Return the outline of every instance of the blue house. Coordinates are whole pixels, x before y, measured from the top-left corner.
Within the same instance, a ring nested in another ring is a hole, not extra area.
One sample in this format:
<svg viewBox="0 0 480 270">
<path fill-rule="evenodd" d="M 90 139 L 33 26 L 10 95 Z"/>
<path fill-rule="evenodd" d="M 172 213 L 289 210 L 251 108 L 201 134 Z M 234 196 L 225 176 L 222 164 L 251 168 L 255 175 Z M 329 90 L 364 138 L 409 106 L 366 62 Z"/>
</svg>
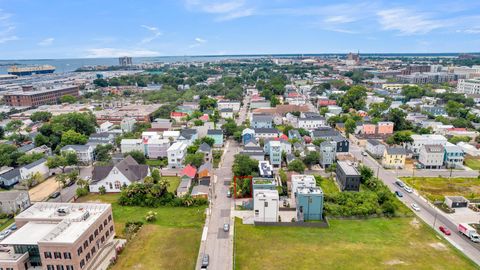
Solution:
<svg viewBox="0 0 480 270">
<path fill-rule="evenodd" d="M 297 189 L 296 200 L 296 205 L 297 219 L 298 221 L 321 220 L 323 219 L 323 201 L 324 197 L 322 189 L 319 187 L 306 187 Z"/>
<path fill-rule="evenodd" d="M 458 168 L 462 167 L 464 160 L 465 153 L 464 153 L 463 149 L 456 145 L 448 142 L 447 143 L 444 148 L 444 162 L 446 167 L 449 168 Z"/>
<path fill-rule="evenodd" d="M 223 131 L 221 130 L 215 129 L 211 129 L 207 131 L 207 137 L 213 138 L 215 142 L 214 143 L 214 147 L 223 147 L 224 142 L 223 139 Z"/>
<path fill-rule="evenodd" d="M 255 134 L 255 130 L 248 128 L 247 128 L 242 131 L 242 141 L 243 145 L 247 145 L 250 142 L 256 142 Z"/>
<path fill-rule="evenodd" d="M 251 128 L 272 128 L 273 124 L 273 117 L 270 115 L 254 115 L 256 114 L 252 115 L 251 126 Z"/>
</svg>

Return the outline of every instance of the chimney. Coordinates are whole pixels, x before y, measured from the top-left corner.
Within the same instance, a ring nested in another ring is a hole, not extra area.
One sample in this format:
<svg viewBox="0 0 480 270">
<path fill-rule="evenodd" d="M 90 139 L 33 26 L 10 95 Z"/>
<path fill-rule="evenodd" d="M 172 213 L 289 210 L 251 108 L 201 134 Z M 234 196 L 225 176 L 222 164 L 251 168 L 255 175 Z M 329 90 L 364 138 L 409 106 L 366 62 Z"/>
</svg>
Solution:
<svg viewBox="0 0 480 270">
<path fill-rule="evenodd" d="M 22 89 L 24 92 L 33 91 L 33 86 L 31 85 L 24 85 L 23 84 Z"/>
</svg>

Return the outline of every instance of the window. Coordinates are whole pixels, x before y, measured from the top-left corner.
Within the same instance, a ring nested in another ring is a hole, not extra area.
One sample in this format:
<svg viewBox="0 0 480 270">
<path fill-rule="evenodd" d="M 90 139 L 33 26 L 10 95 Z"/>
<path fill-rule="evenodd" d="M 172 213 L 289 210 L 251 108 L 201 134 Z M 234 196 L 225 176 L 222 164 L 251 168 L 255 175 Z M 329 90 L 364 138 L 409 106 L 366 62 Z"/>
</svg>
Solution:
<svg viewBox="0 0 480 270">
<path fill-rule="evenodd" d="M 46 259 L 51 258 L 52 258 L 52 256 L 51 252 L 44 252 L 44 256 Z"/>
<path fill-rule="evenodd" d="M 80 262 L 80 266 L 82 269 L 85 265 L 85 261 L 82 259 Z"/>
<path fill-rule="evenodd" d="M 94 238 L 93 235 L 90 235 L 89 240 L 90 244 L 92 242 Z"/>
<path fill-rule="evenodd" d="M 98 230 L 97 228 L 94 232 L 94 236 L 97 237 L 98 235 Z"/>
<path fill-rule="evenodd" d="M 91 258 L 90 253 L 87 253 L 86 258 L 87 263 L 90 259 Z"/>
<path fill-rule="evenodd" d="M 105 235 L 106 237 L 107 239 L 110 234 L 108 230 Z"/>
<path fill-rule="evenodd" d="M 54 252 L 54 259 L 61 259 L 61 252 Z"/>
<path fill-rule="evenodd" d="M 113 232 L 114 229 L 113 226 L 114 225 L 110 226 L 110 232 Z"/>
<path fill-rule="evenodd" d="M 111 221 L 112 220 L 112 216 L 110 214 L 108 217 L 108 221 Z"/>
<path fill-rule="evenodd" d="M 103 235 L 101 238 L 101 243 L 103 244 L 105 240 L 105 237 Z"/>
<path fill-rule="evenodd" d="M 71 253 L 69 252 L 65 252 L 63 253 L 64 259 L 71 259 Z"/>
<path fill-rule="evenodd" d="M 106 226 L 108 222 L 107 223 L 107 219 L 105 219 L 104 222 L 104 226 Z"/>
<path fill-rule="evenodd" d="M 83 247 L 85 250 L 88 246 L 88 240 L 85 240 L 84 244 L 83 242 Z"/>
<path fill-rule="evenodd" d="M 47 270 L 55 270 L 54 266 L 52 265 L 47 265 Z"/>
<path fill-rule="evenodd" d="M 264 202 L 264 207 L 268 207 L 268 202 Z"/>
<path fill-rule="evenodd" d="M 92 256 L 95 254 L 96 250 L 95 246 L 94 246 L 91 251 Z"/>
<path fill-rule="evenodd" d="M 56 268 L 58 270 L 64 270 L 64 266 L 62 265 L 57 265 Z"/>
<path fill-rule="evenodd" d="M 112 189 L 113 189 L 113 186 L 111 182 L 109 182 L 109 188 Z"/>
<path fill-rule="evenodd" d="M 99 227 L 99 228 L 100 233 L 103 229 L 103 227 L 102 223 Z"/>
<path fill-rule="evenodd" d="M 121 188 L 121 184 L 120 181 L 115 181 L 115 189 L 120 189 Z"/>
<path fill-rule="evenodd" d="M 71 265 L 67 265 L 66 268 L 66 270 L 74 270 L 73 266 Z"/>
<path fill-rule="evenodd" d="M 80 255 L 83 251 L 82 247 L 79 247 L 77 251 L 77 255 Z"/>
</svg>

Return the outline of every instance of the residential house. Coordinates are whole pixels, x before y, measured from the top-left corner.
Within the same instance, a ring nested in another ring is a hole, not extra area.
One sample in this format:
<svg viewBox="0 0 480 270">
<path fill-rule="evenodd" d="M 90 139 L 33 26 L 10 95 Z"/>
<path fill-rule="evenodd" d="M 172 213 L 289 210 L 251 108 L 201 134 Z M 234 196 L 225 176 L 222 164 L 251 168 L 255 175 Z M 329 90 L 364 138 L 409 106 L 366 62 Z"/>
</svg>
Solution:
<svg viewBox="0 0 480 270">
<path fill-rule="evenodd" d="M 447 140 L 444 136 L 440 135 L 432 134 L 426 134 L 422 135 L 415 134 L 411 135 L 413 142 L 409 143 L 405 145 L 407 149 L 411 150 L 413 153 L 413 155 L 418 156 L 423 145 L 440 145 L 445 146 L 447 142 Z"/>
<path fill-rule="evenodd" d="M 240 109 L 241 104 L 240 101 L 226 100 L 221 100 L 217 102 L 217 106 L 219 110 L 226 109 L 231 109 L 235 112 L 238 112 Z"/>
<path fill-rule="evenodd" d="M 120 124 L 121 130 L 124 132 L 132 132 L 134 129 L 136 122 L 137 122 L 135 118 L 127 117 L 125 118 L 123 118 Z"/>
<path fill-rule="evenodd" d="M 52 155 L 52 152 L 51 148 L 45 145 L 41 145 L 41 146 L 36 147 L 26 152 L 26 154 L 39 153 L 40 153 L 44 154 L 48 156 Z"/>
<path fill-rule="evenodd" d="M 171 128 L 172 124 L 170 120 L 171 119 L 164 119 L 156 118 L 151 124 L 152 129 L 161 130 L 168 130 Z"/>
<path fill-rule="evenodd" d="M 337 147 L 336 152 L 339 153 L 348 153 L 349 151 L 349 140 L 342 136 L 336 136 L 331 138 L 331 140 L 335 142 Z"/>
<path fill-rule="evenodd" d="M 31 204 L 29 195 L 28 191 L 4 191 L 0 193 L 0 207 L 1 213 L 8 214 L 17 214 L 28 208 Z"/>
<path fill-rule="evenodd" d="M 342 191 L 359 191 L 361 179 L 361 175 L 355 166 L 351 162 L 347 161 L 337 161 L 336 174 L 336 179 L 339 186 Z"/>
<path fill-rule="evenodd" d="M 297 220 L 301 222 L 305 221 L 318 220 L 323 220 L 323 190 L 319 187 L 310 187 L 308 188 L 299 188 L 296 193 L 296 212 Z"/>
<path fill-rule="evenodd" d="M 241 150 L 240 154 L 249 156 L 251 158 L 259 161 L 263 161 L 265 158 L 264 149 L 261 147 L 257 145 L 251 143 L 247 145 L 246 145 L 242 151 Z"/>
<path fill-rule="evenodd" d="M 3 188 L 11 188 L 15 185 L 20 182 L 21 179 L 20 170 L 19 168 L 6 167 L 2 167 L 0 170 L 0 186 Z"/>
<path fill-rule="evenodd" d="M 377 125 L 377 134 L 387 135 L 392 134 L 393 134 L 394 128 L 394 123 L 389 121 L 386 121 L 382 122 L 378 122 Z"/>
<path fill-rule="evenodd" d="M 181 123 L 185 121 L 185 120 L 188 116 L 188 114 L 183 112 L 175 112 L 175 111 L 170 113 L 170 118 L 174 120 L 177 123 Z"/>
<path fill-rule="evenodd" d="M 368 139 L 366 142 L 366 150 L 372 157 L 377 158 L 381 158 L 384 154 L 385 148 L 386 148 L 384 144 L 382 144 L 379 140 L 373 139 Z"/>
<path fill-rule="evenodd" d="M 175 142 L 167 149 L 168 161 L 168 168 L 172 169 L 179 168 L 184 168 L 183 161 L 187 152 L 187 148 L 188 146 L 186 143 L 182 142 Z"/>
<path fill-rule="evenodd" d="M 148 158 L 152 159 L 156 159 L 160 158 L 167 157 L 167 151 L 170 146 L 170 140 L 166 139 L 146 139 L 148 140 L 143 140 L 143 141 L 145 148 L 145 154 Z"/>
<path fill-rule="evenodd" d="M 444 157 L 445 151 L 444 146 L 440 145 L 436 145 L 426 144 L 421 147 L 419 155 L 419 162 L 422 166 L 423 168 L 430 169 L 437 169 L 441 168 L 444 162 Z"/>
<path fill-rule="evenodd" d="M 204 155 L 204 162 L 209 162 L 213 160 L 212 151 L 212 149 L 208 143 L 203 142 L 199 147 L 197 151 L 197 153 L 203 153 Z"/>
<path fill-rule="evenodd" d="M 215 141 L 213 146 L 218 148 L 223 147 L 224 142 L 224 138 L 223 131 L 219 129 L 209 129 L 207 132 L 207 137 L 213 138 L 214 140 Z"/>
<path fill-rule="evenodd" d="M 303 138 L 299 132 L 298 130 L 292 129 L 288 131 L 288 138 L 291 139 L 297 139 L 301 141 L 303 140 Z"/>
<path fill-rule="evenodd" d="M 190 164 L 186 165 L 181 171 L 179 175 L 183 178 L 184 177 L 189 177 L 187 178 L 193 179 L 195 178 L 197 173 L 197 169 L 193 166 Z"/>
<path fill-rule="evenodd" d="M 162 135 L 164 139 L 167 139 L 171 141 L 172 142 L 177 141 L 180 136 L 180 131 L 175 131 L 165 130 Z"/>
<path fill-rule="evenodd" d="M 78 162 L 84 165 L 88 165 L 93 163 L 94 159 L 94 152 L 95 148 L 90 145 L 66 145 L 59 150 L 63 153 L 68 152 L 72 152 L 76 154 Z"/>
<path fill-rule="evenodd" d="M 382 158 L 382 166 L 385 168 L 392 168 L 399 169 L 404 168 L 405 164 L 406 156 L 406 151 L 404 148 L 400 147 L 386 147 L 384 151 Z"/>
<path fill-rule="evenodd" d="M 145 153 L 145 148 L 142 139 L 122 139 L 121 142 L 121 153 L 125 154 L 133 151 L 138 151 L 144 153 Z"/>
<path fill-rule="evenodd" d="M 480 156 L 480 149 L 478 149 L 474 146 L 468 143 L 464 142 L 458 142 L 457 145 L 458 146 L 467 154 L 471 156 L 476 157 Z"/>
<path fill-rule="evenodd" d="M 242 132 L 242 141 L 243 145 L 247 145 L 250 142 L 256 142 L 255 135 L 255 130 L 249 128 L 245 128 Z"/>
<path fill-rule="evenodd" d="M 35 148 L 35 144 L 31 143 L 29 143 L 17 148 L 17 151 L 21 153 L 26 153 L 34 149 Z"/>
<path fill-rule="evenodd" d="M 270 142 L 269 140 L 269 145 L 268 149 L 269 149 L 268 155 L 269 153 L 270 164 L 274 167 L 279 167 L 281 166 L 282 158 L 282 149 L 280 141 L 272 140 Z"/>
<path fill-rule="evenodd" d="M 254 199 L 254 222 L 277 222 L 279 214 L 279 195 L 277 190 L 259 189 L 254 191 L 253 195 Z"/>
<path fill-rule="evenodd" d="M 422 107 L 421 105 L 421 110 L 425 112 L 430 115 L 435 116 L 433 117 L 442 116 L 448 116 L 448 115 L 445 108 L 443 107 L 431 105 L 423 105 Z"/>
<path fill-rule="evenodd" d="M 340 132 L 330 127 L 321 127 L 310 132 L 313 140 L 318 139 L 329 140 L 335 138 L 333 137 L 341 136 Z"/>
<path fill-rule="evenodd" d="M 123 186 L 128 186 L 133 183 L 143 181 L 144 178 L 150 175 L 150 171 L 148 165 L 139 164 L 130 156 L 128 156 L 121 161 L 113 165 L 99 166 L 94 166 L 92 174 L 92 179 L 89 186 L 91 192 L 100 192 L 100 187 L 104 187 L 106 192 L 120 192 Z"/>
<path fill-rule="evenodd" d="M 356 125 L 355 134 L 360 134 L 371 135 L 376 134 L 376 125 L 371 123 L 361 123 Z"/>
<path fill-rule="evenodd" d="M 250 108 L 251 110 L 261 108 L 270 108 L 271 106 L 271 102 L 268 100 L 252 100 L 250 103 Z"/>
<path fill-rule="evenodd" d="M 343 110 L 341 107 L 334 105 L 328 105 L 327 108 L 329 113 L 331 113 L 337 115 L 341 114 Z"/>
<path fill-rule="evenodd" d="M 162 137 L 160 133 L 155 131 L 144 131 L 143 133 L 142 131 L 141 137 L 143 140 L 154 139 L 160 139 Z"/>
<path fill-rule="evenodd" d="M 198 137 L 198 131 L 195 129 L 183 129 L 180 131 L 180 135 L 177 140 L 180 141 L 184 141 L 189 145 L 193 144 L 193 143 Z"/>
<path fill-rule="evenodd" d="M 198 172 L 198 177 L 199 179 L 204 178 L 210 178 L 212 175 L 212 163 L 210 162 L 206 162 L 199 167 Z"/>
<path fill-rule="evenodd" d="M 319 150 L 320 158 L 319 163 L 323 168 L 327 168 L 334 164 L 336 159 L 336 150 L 337 146 L 335 142 L 333 141 L 325 141 L 320 144 L 320 152 Z"/>
<path fill-rule="evenodd" d="M 232 108 L 225 108 L 220 110 L 220 116 L 225 119 L 230 118 L 234 119 L 234 113 Z"/>
<path fill-rule="evenodd" d="M 279 132 L 277 129 L 273 128 L 255 128 L 254 130 L 256 138 L 259 139 L 264 139 L 264 140 L 268 138 L 277 138 L 279 134 Z"/>
<path fill-rule="evenodd" d="M 207 185 L 200 184 L 198 185 L 193 187 L 191 194 L 192 197 L 195 198 L 201 198 L 208 199 L 209 193 L 209 186 Z"/>
<path fill-rule="evenodd" d="M 465 153 L 462 149 L 462 148 L 449 142 L 448 141 L 444 148 L 445 152 L 444 157 L 444 162 L 446 167 L 449 168 L 459 168 L 463 167 L 463 165 Z"/>
<path fill-rule="evenodd" d="M 49 175 L 49 168 L 46 166 L 47 160 L 46 158 L 42 158 L 38 160 L 24 166 L 20 168 L 20 175 L 22 180 L 24 180 L 29 178 L 38 173 L 41 176 L 42 180 L 48 177 Z"/>
<path fill-rule="evenodd" d="M 191 187 L 192 183 L 192 179 L 187 177 L 188 178 L 182 178 L 180 183 L 178 187 L 177 186 L 176 194 L 178 197 L 182 197 L 187 195 Z"/>
<path fill-rule="evenodd" d="M 115 136 L 113 133 L 107 132 L 103 132 L 101 133 L 94 133 L 90 135 L 88 140 L 87 145 L 91 145 L 94 148 L 98 145 L 114 144 L 115 140 Z"/>
<path fill-rule="evenodd" d="M 292 193 L 296 194 L 299 189 L 316 187 L 316 181 L 314 176 L 312 175 L 302 175 L 295 174 L 291 176 L 291 189 Z"/>
<path fill-rule="evenodd" d="M 321 127 L 326 126 L 326 121 L 324 117 L 320 116 L 314 116 L 310 117 L 298 118 L 298 127 L 301 128 L 308 130 L 313 130 Z"/>
<path fill-rule="evenodd" d="M 96 127 L 96 132 L 99 133 L 103 132 L 107 132 L 113 129 L 114 128 L 114 124 L 111 122 L 108 121 L 101 123 L 97 129 Z"/>
<path fill-rule="evenodd" d="M 251 121 L 250 126 L 255 129 L 258 128 L 272 128 L 273 124 L 273 117 L 270 115 L 259 115 L 253 114 L 251 118 Z"/>
</svg>

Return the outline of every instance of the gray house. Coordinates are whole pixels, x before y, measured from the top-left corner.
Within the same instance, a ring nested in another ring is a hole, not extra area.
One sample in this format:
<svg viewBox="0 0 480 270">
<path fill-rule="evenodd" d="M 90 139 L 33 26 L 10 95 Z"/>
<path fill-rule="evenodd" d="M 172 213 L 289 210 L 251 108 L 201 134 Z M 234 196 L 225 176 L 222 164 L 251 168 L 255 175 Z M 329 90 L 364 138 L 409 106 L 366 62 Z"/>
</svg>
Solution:
<svg viewBox="0 0 480 270">
<path fill-rule="evenodd" d="M 250 124 L 252 128 L 272 128 L 273 118 L 271 115 L 254 115 L 256 114 L 252 115 L 251 124 Z"/>
<path fill-rule="evenodd" d="M 1 171 L 0 172 L 0 186 L 4 188 L 11 188 L 21 180 L 20 169 L 18 168 L 14 169 L 10 167 L 8 167 Z"/>
<path fill-rule="evenodd" d="M 332 141 L 325 141 L 320 144 L 320 158 L 319 162 L 322 167 L 326 168 L 330 166 L 335 162 L 336 158 L 336 143 Z"/>
<path fill-rule="evenodd" d="M 361 176 L 359 172 L 356 168 L 351 162 L 347 161 L 338 161 L 336 169 L 336 179 L 342 191 L 359 191 L 360 184 L 361 180 Z"/>
<path fill-rule="evenodd" d="M 366 150 L 372 157 L 377 158 L 381 158 L 383 155 L 386 147 L 378 140 L 374 139 L 368 139 L 366 143 Z"/>
<path fill-rule="evenodd" d="M 19 213 L 29 207 L 31 204 L 28 192 L 26 191 L 7 191 L 3 192 L 0 192 L 0 208 L 2 213 L 11 214 Z"/>
</svg>

